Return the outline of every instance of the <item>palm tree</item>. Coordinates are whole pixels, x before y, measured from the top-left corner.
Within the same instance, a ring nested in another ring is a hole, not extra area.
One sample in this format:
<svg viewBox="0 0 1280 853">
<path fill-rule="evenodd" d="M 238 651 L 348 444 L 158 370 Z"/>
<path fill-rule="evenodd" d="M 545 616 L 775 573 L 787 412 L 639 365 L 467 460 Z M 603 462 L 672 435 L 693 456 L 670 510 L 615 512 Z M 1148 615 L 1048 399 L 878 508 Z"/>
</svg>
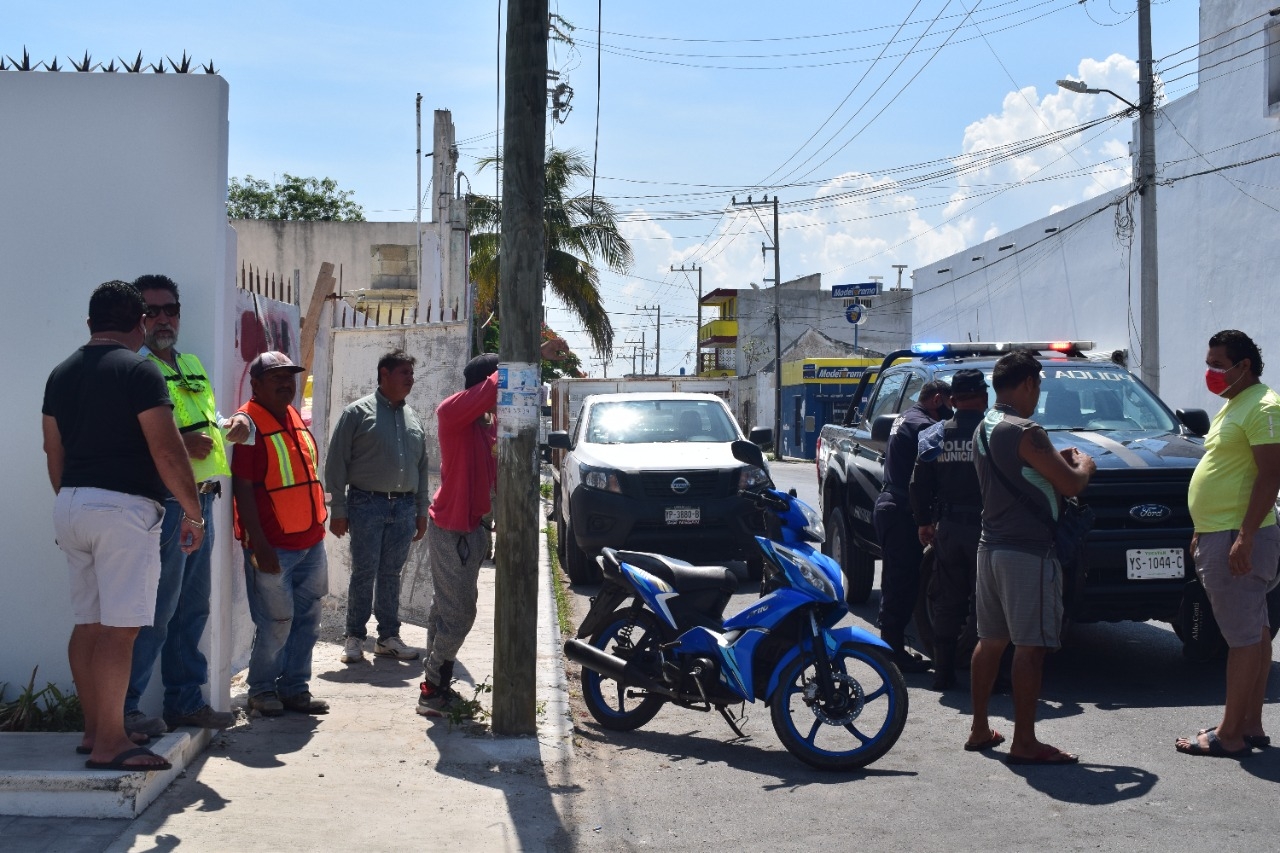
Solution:
<svg viewBox="0 0 1280 853">
<path fill-rule="evenodd" d="M 605 359 L 612 355 L 613 329 L 600 297 L 597 261 L 616 273 L 627 273 L 633 261 L 632 248 L 619 231 L 615 210 L 608 201 L 588 195 L 568 196 L 573 178 L 589 177 L 592 169 L 580 151 L 548 149 L 546 158 L 544 219 L 546 248 L 545 283 L 578 318 L 596 353 Z M 470 200 L 471 247 L 470 276 L 476 287 L 477 316 L 497 315 L 501 236 L 501 210 L 494 197 L 472 196 Z M 479 160 L 479 169 L 500 165 L 500 158 L 489 157 Z"/>
</svg>

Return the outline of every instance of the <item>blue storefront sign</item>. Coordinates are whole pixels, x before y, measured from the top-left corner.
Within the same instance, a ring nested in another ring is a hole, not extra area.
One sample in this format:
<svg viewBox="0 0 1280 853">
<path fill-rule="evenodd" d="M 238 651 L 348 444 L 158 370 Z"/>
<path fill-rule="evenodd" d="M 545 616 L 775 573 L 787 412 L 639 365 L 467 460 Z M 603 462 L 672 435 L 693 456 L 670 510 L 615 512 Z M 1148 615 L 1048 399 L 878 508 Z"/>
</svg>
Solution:
<svg viewBox="0 0 1280 853">
<path fill-rule="evenodd" d="M 873 297 L 878 295 L 878 284 L 875 282 L 862 283 L 837 285 L 832 287 L 831 294 L 832 298 L 844 298 Z"/>
</svg>

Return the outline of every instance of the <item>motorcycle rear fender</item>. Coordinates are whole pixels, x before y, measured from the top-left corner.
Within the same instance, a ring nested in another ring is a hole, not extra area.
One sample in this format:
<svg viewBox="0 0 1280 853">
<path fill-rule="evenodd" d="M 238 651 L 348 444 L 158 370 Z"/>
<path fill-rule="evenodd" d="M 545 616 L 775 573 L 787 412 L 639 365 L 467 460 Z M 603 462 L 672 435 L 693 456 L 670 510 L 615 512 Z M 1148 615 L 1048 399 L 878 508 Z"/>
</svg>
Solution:
<svg viewBox="0 0 1280 853">
<path fill-rule="evenodd" d="M 823 636 L 829 656 L 834 654 L 839 647 L 846 643 L 857 643 L 874 646 L 891 652 L 890 647 L 881 639 L 863 628 L 856 626 L 848 626 L 839 628 L 824 630 Z M 801 654 L 811 650 L 812 638 L 806 637 L 803 642 L 793 647 L 781 658 L 770 677 L 770 679 L 765 695 L 770 701 L 779 685 L 781 675 L 790 664 Z"/>
<path fill-rule="evenodd" d="M 675 597 L 680 594 L 667 582 L 649 573 L 626 562 L 622 562 L 621 567 L 624 578 L 639 595 L 646 605 L 674 630 L 678 631 L 679 627 L 666 602 L 669 598 Z"/>
<path fill-rule="evenodd" d="M 588 613 L 581 624 L 576 635 L 580 639 L 589 638 L 604 627 L 609 616 L 625 601 L 635 594 L 618 583 L 606 580 L 599 592 L 595 597 Z"/>
</svg>

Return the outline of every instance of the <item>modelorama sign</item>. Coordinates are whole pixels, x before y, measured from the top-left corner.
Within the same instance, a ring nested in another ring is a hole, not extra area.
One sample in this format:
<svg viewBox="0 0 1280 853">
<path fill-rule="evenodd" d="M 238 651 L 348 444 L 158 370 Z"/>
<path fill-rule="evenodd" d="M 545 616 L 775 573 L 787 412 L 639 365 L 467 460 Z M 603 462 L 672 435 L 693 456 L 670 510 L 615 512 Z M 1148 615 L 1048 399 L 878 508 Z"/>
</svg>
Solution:
<svg viewBox="0 0 1280 853">
<path fill-rule="evenodd" d="M 853 298 L 874 297 L 878 295 L 878 284 L 875 282 L 862 283 L 837 285 L 832 287 L 831 294 L 831 298 Z"/>
<path fill-rule="evenodd" d="M 806 379 L 856 379 L 861 377 L 864 371 L 864 367 L 821 365 L 811 363 L 804 363 L 802 369 L 802 376 Z"/>
</svg>

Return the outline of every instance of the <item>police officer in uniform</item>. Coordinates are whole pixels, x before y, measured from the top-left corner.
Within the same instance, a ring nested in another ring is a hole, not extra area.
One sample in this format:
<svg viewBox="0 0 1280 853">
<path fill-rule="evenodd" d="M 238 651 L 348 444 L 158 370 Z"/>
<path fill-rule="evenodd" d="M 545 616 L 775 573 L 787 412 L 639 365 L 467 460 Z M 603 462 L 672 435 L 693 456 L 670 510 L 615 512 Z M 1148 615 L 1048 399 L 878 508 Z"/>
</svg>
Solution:
<svg viewBox="0 0 1280 853">
<path fill-rule="evenodd" d="M 876 499 L 873 521 L 882 554 L 881 597 L 879 619 L 882 639 L 893 649 L 895 662 L 902 672 L 917 673 L 929 670 L 929 662 L 905 648 L 905 629 L 913 614 L 919 589 L 920 566 L 923 553 L 909 499 L 909 484 L 916 461 L 919 434 L 938 420 L 950 417 L 948 384 L 941 381 L 930 381 L 922 387 L 917 403 L 898 416 L 893 425 L 885 449 L 883 489 Z"/>
<path fill-rule="evenodd" d="M 954 416 L 921 431 L 918 444 L 918 457 L 910 483 L 910 497 L 921 545 L 934 547 L 935 570 L 927 593 L 934 635 L 934 690 L 944 690 L 956 686 L 957 645 L 963 633 L 976 638 L 976 618 L 974 599 L 977 548 L 981 531 L 982 495 L 974 462 L 974 435 L 987 407 L 987 384 L 980 370 L 964 369 L 954 374 L 950 388 Z"/>
</svg>

